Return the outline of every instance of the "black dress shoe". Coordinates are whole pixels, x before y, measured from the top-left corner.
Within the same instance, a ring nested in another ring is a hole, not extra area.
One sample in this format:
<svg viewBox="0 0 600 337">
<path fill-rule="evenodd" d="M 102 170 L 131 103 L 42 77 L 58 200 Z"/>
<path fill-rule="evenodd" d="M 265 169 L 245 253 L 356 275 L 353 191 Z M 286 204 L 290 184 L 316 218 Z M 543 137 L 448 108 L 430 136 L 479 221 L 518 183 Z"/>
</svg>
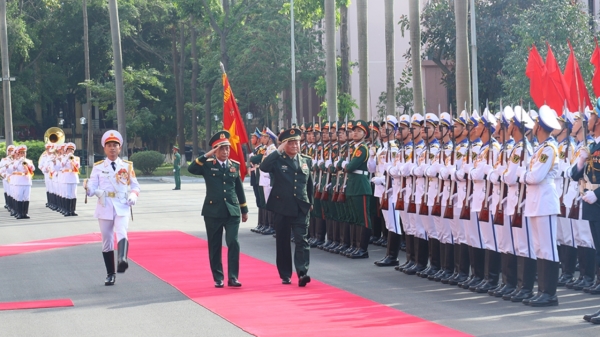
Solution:
<svg viewBox="0 0 600 337">
<path fill-rule="evenodd" d="M 360 249 L 354 253 L 349 257 L 352 259 L 358 259 L 369 258 L 369 256 L 368 251 L 361 249 Z"/>
<path fill-rule="evenodd" d="M 215 287 L 218 288 L 223 288 L 224 286 L 224 282 L 221 280 L 217 281 L 215 281 Z"/>
<path fill-rule="evenodd" d="M 482 283 L 475 287 L 475 289 L 469 288 L 469 290 L 470 290 L 477 293 L 488 293 L 488 291 L 493 290 L 491 289 L 495 290 L 498 288 L 498 284 L 496 282 L 486 281 Z"/>
<path fill-rule="evenodd" d="M 450 280 L 451 280 L 457 277 L 459 273 L 455 272 L 449 275 L 449 276 L 444 278 L 440 278 L 440 282 L 443 284 L 449 284 Z"/>
<path fill-rule="evenodd" d="M 594 284 L 593 280 L 589 280 L 588 278 L 584 277 L 582 281 L 574 285 L 573 285 L 572 289 L 578 291 L 580 291 L 584 289 L 584 288 L 588 288 L 592 286 Z"/>
<path fill-rule="evenodd" d="M 379 261 L 376 261 L 374 264 L 380 267 L 384 267 L 395 266 L 399 265 L 399 262 L 397 258 L 394 258 L 390 256 L 386 256 L 385 258 Z"/>
<path fill-rule="evenodd" d="M 532 290 L 522 289 L 516 294 L 514 295 L 510 298 L 510 301 L 516 303 L 520 302 L 527 301 L 535 296 Z"/>
<path fill-rule="evenodd" d="M 306 275 L 302 275 L 304 276 L 300 276 L 298 282 L 299 287 L 305 287 L 311 280 L 310 276 Z"/>
<path fill-rule="evenodd" d="M 107 274 L 107 276 L 105 280 L 105 286 L 110 286 L 115 284 L 116 278 L 116 274 L 114 273 L 110 273 L 112 274 Z"/>
<path fill-rule="evenodd" d="M 275 230 L 271 227 L 267 227 L 269 228 L 262 232 L 263 235 L 271 235 L 275 234 Z"/>
<path fill-rule="evenodd" d="M 580 282 L 583 281 L 583 276 L 578 277 L 580 278 L 574 279 L 570 282 L 567 282 L 565 285 L 565 287 L 569 289 L 573 289 L 574 286 Z"/>
<path fill-rule="evenodd" d="M 180 190 L 180 188 L 174 188 L 171 190 Z"/>
<path fill-rule="evenodd" d="M 282 280 L 282 284 L 287 285 L 291 284 L 291 279 L 289 278 L 285 278 L 283 279 Z"/>
<path fill-rule="evenodd" d="M 243 285 L 237 280 L 238 279 L 232 278 L 228 280 L 228 286 L 231 287 L 240 287 Z"/>
<path fill-rule="evenodd" d="M 543 293 L 542 293 L 538 291 L 534 296 L 528 299 L 525 299 L 521 302 L 525 305 L 529 305 L 531 301 L 535 300 L 542 296 Z"/>
<path fill-rule="evenodd" d="M 398 271 L 402 272 L 407 269 L 414 267 L 415 263 L 413 261 L 409 261 L 408 263 L 403 266 L 400 266 L 396 267 Z"/>
<path fill-rule="evenodd" d="M 404 269 L 403 272 L 408 275 L 414 275 L 421 272 L 426 269 L 426 266 L 421 266 L 415 263 L 411 268 Z"/>
<path fill-rule="evenodd" d="M 590 322 L 594 324 L 600 324 L 600 317 L 595 317 L 591 318 Z"/>
<path fill-rule="evenodd" d="M 515 291 L 515 286 L 514 286 L 510 284 L 504 284 L 503 286 L 495 290 L 491 290 L 487 293 L 491 296 L 500 298 L 507 294 L 511 293 Z"/>
<path fill-rule="evenodd" d="M 484 279 L 477 277 L 473 277 L 471 280 L 471 281 L 464 283 L 462 286 L 463 289 L 470 289 L 470 288 L 475 286 L 475 287 L 485 281 L 484 280 Z M 459 285 L 460 287 L 460 284 Z"/>
<path fill-rule="evenodd" d="M 558 287 L 562 287 L 566 285 L 566 283 L 567 283 L 573 280 L 573 275 L 571 274 L 565 274 L 567 273 L 563 274 L 559 277 L 557 285 Z"/>
<path fill-rule="evenodd" d="M 434 281 L 436 277 L 437 277 L 443 273 L 444 273 L 444 270 L 443 269 L 439 269 L 435 274 L 431 275 L 430 275 L 426 278 L 431 281 Z"/>
<path fill-rule="evenodd" d="M 597 295 L 600 294 L 600 284 L 594 287 L 595 286 L 593 286 L 588 289 L 589 288 L 584 289 L 584 292 L 587 289 L 586 293 L 587 292 L 593 295 Z"/>
<path fill-rule="evenodd" d="M 586 321 L 590 322 L 592 318 L 594 318 L 600 316 L 600 310 L 599 310 L 592 314 L 587 314 L 583 316 L 583 319 Z"/>
<path fill-rule="evenodd" d="M 467 279 L 468 281 L 468 275 L 459 273 L 458 275 L 453 278 L 449 279 L 448 282 L 449 285 L 456 286 L 464 282 L 466 282 Z"/>
<path fill-rule="evenodd" d="M 443 270 L 435 275 L 434 274 L 433 281 L 440 282 L 443 280 L 448 280 L 453 274 L 451 271 Z"/>
<path fill-rule="evenodd" d="M 513 291 L 502 296 L 502 299 L 508 301 L 510 301 L 512 297 L 518 294 L 521 290 L 521 289 L 517 287 Z"/>
<path fill-rule="evenodd" d="M 556 306 L 559 304 L 558 299 L 556 295 L 550 295 L 546 293 L 542 293 L 541 296 L 540 296 L 535 299 L 530 300 L 528 305 L 532 307 L 541 307 Z"/>
</svg>

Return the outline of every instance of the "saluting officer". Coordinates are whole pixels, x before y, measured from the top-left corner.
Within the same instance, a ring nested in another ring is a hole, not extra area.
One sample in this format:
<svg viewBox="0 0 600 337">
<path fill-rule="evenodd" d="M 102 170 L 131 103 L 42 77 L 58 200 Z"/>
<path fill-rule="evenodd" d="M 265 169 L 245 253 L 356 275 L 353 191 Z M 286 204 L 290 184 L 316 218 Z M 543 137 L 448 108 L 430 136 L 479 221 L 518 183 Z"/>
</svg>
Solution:
<svg viewBox="0 0 600 337">
<path fill-rule="evenodd" d="M 116 272 L 124 273 L 128 267 L 127 253 L 129 248 L 127 237 L 127 232 L 131 207 L 136 204 L 140 189 L 135 173 L 132 162 L 123 160 L 119 156 L 123 139 L 120 133 L 115 130 L 108 130 L 103 135 L 101 141 L 107 159 L 95 162 L 89 179 L 84 180 L 84 188 L 88 196 L 97 196 L 98 200 L 94 216 L 98 219 L 103 241 L 102 251 L 107 273 L 105 285 L 114 285 L 116 279 L 114 255 L 114 234 L 116 233 L 118 245 L 118 264 Z"/>
<path fill-rule="evenodd" d="M 190 173 L 203 176 L 206 184 L 206 195 L 203 206 L 202 211 L 206 228 L 209 248 L 209 259 L 215 287 L 220 288 L 224 286 L 223 280 L 224 276 L 222 262 L 222 244 L 223 230 L 225 230 L 225 240 L 228 247 L 228 287 L 241 287 L 241 283 L 238 281 L 240 249 L 238 239 L 238 234 L 240 219 L 240 214 L 242 222 L 246 222 L 248 218 L 248 209 L 240 175 L 240 163 L 229 159 L 230 147 L 229 139 L 230 135 L 228 131 L 219 131 L 210 139 L 209 143 L 212 148 L 209 152 L 198 158 L 187 168 Z"/>
<path fill-rule="evenodd" d="M 295 245 L 294 264 L 298 278 L 298 286 L 303 287 L 312 280 L 308 274 L 310 258 L 310 250 L 307 237 L 309 218 L 309 212 L 312 206 L 313 196 L 313 184 L 311 174 L 312 159 L 307 156 L 300 154 L 300 137 L 301 129 L 291 128 L 281 133 L 279 137 L 280 144 L 277 150 L 272 152 L 261 162 L 260 169 L 272 175 L 273 185 L 267 204 L 267 209 L 274 213 L 273 222 L 276 232 L 276 262 L 278 271 L 283 284 L 291 284 L 292 268 L 292 259 L 290 241 L 290 237 L 293 232 Z"/>
</svg>

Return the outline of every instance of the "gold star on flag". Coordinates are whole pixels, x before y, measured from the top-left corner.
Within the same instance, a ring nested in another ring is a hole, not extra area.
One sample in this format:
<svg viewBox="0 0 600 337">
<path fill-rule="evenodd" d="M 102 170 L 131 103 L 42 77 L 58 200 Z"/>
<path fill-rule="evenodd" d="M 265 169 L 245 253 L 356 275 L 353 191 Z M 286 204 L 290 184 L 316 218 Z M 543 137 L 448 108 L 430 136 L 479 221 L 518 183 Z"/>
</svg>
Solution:
<svg viewBox="0 0 600 337">
<path fill-rule="evenodd" d="M 228 130 L 230 134 L 229 142 L 231 143 L 230 148 L 234 150 L 237 155 L 238 152 L 238 144 L 240 144 L 240 139 L 236 132 L 236 124 L 237 123 L 233 122 Z"/>
</svg>

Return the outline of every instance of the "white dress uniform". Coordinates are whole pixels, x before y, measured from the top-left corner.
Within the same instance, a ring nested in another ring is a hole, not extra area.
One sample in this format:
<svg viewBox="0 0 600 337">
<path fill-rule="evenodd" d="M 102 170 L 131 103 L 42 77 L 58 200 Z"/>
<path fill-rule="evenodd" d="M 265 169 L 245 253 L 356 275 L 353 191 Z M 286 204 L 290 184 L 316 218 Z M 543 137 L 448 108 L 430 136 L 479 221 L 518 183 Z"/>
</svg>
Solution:
<svg viewBox="0 0 600 337">
<path fill-rule="evenodd" d="M 412 153 L 415 157 L 415 161 L 413 164 L 412 160 L 404 164 L 402 173 L 410 179 L 412 179 L 411 189 L 412 187 L 411 195 L 409 200 L 414 200 L 417 205 L 416 209 L 417 213 L 410 213 L 408 214 L 410 226 L 415 237 L 420 239 L 427 240 L 427 235 L 424 227 L 421 221 L 421 217 L 418 213 L 422 197 L 424 193 L 424 178 L 418 179 L 420 178 L 414 175 L 414 168 L 419 165 L 418 160 L 425 150 L 425 143 L 423 140 L 413 145 L 413 149 Z"/>
<path fill-rule="evenodd" d="M 386 178 L 385 174 L 392 165 L 393 160 L 398 152 L 398 149 L 395 143 L 390 142 L 391 154 L 388 155 L 388 142 L 383 142 L 382 147 L 377 152 L 375 157 L 370 156 L 367 162 L 368 171 L 375 175 L 371 180 L 375 186 L 373 196 L 381 199 L 385 193 L 388 199 L 388 210 L 381 210 L 384 221 L 387 229 L 401 235 L 399 213 L 391 206 L 395 204 L 396 196 L 392 193 L 393 189 L 391 179 L 389 182 L 386 191 Z"/>
<path fill-rule="evenodd" d="M 7 156 L 0 160 L 0 174 L 2 181 L 4 191 L 5 205 L 4 207 L 8 209 L 11 201 L 10 186 L 8 179 L 7 169 L 12 161 L 12 153 L 15 147 L 14 145 L 9 145 L 7 148 Z"/>
<path fill-rule="evenodd" d="M 44 179 L 47 196 L 47 202 L 46 206 L 48 207 L 50 202 L 50 193 L 52 193 L 51 186 L 51 179 L 49 174 L 49 170 L 47 168 L 47 163 L 52 156 L 50 152 L 53 146 L 52 142 L 45 145 L 45 151 L 41 155 L 38 161 L 38 167 L 44 175 Z"/>
<path fill-rule="evenodd" d="M 24 156 L 12 162 L 10 166 L 10 183 L 13 196 L 16 201 L 16 213 L 15 217 L 18 219 L 27 219 L 29 218 L 28 214 L 30 195 L 32 183 L 32 178 L 34 174 L 35 168 L 31 160 L 28 159 Z M 25 145 L 20 145 L 15 148 L 15 152 L 26 152 L 27 148 Z"/>
<path fill-rule="evenodd" d="M 68 199 L 76 199 L 76 193 L 77 185 L 79 182 L 80 158 L 77 156 L 64 155 L 60 163 L 61 169 L 60 183 L 62 183 L 64 187 L 64 197 Z"/>
<path fill-rule="evenodd" d="M 490 213 L 495 215 L 499 203 L 502 202 L 505 206 L 505 200 L 500 200 L 504 197 L 501 194 L 501 183 L 504 184 L 500 179 L 508 167 L 508 163 L 515 144 L 514 140 L 512 138 L 503 143 L 497 160 L 494 164 L 493 170 L 489 173 L 488 178 L 493 184 L 493 192 L 489 207 Z M 494 225 L 497 238 L 498 248 L 499 253 L 511 254 L 515 255 L 515 250 L 513 233 L 508 215 L 506 215 L 507 210 L 504 206 L 503 209 L 504 225 Z M 505 188 L 508 196 L 508 186 L 504 185 Z"/>
<path fill-rule="evenodd" d="M 432 161 L 432 165 L 427 168 L 426 175 L 431 179 L 428 197 L 434 204 L 437 197 L 441 206 L 441 216 L 433 216 L 433 220 L 438 238 L 442 244 L 454 244 L 454 239 L 452 233 L 452 223 L 455 219 L 446 219 L 443 217 L 451 191 L 450 181 L 443 178 L 444 176 L 439 173 L 443 166 L 444 168 L 447 161 L 448 163 L 453 151 L 453 144 L 451 141 L 442 145 L 440 150 Z M 443 184 L 443 190 L 441 186 L 439 186 Z"/>
<path fill-rule="evenodd" d="M 563 141 L 558 144 L 558 152 L 559 156 L 558 161 L 558 174 L 554 181 L 559 197 L 564 201 L 564 197 L 565 191 L 568 187 L 569 183 L 565 183 L 566 179 L 565 172 L 571 167 L 571 158 L 575 149 L 572 138 L 568 135 Z M 563 245 L 572 247 L 576 247 L 573 220 L 567 217 L 562 217 L 558 216 L 557 235 L 557 244 L 562 246 Z"/>
</svg>

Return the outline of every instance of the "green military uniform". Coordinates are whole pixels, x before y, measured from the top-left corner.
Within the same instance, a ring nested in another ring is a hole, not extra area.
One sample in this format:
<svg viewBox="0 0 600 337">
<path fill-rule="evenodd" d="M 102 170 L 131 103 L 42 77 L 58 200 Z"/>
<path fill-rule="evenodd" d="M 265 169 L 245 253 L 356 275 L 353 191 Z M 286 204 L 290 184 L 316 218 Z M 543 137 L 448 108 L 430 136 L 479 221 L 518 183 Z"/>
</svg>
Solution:
<svg viewBox="0 0 600 337">
<path fill-rule="evenodd" d="M 181 156 L 178 151 L 179 151 L 179 148 L 175 146 L 174 149 L 177 149 L 177 152 L 175 152 L 175 158 L 173 164 L 173 168 L 174 166 L 173 172 L 175 183 L 175 190 L 180 190 L 181 186 L 181 171 L 180 173 L 181 165 Z"/>
<path fill-rule="evenodd" d="M 187 168 L 190 173 L 203 176 L 206 184 L 206 195 L 202 209 L 207 233 L 209 249 L 209 257 L 212 274 L 215 282 L 223 281 L 223 271 L 221 254 L 223 229 L 225 229 L 225 239 L 228 249 L 228 280 L 237 280 L 239 269 L 239 257 L 240 249 L 238 239 L 238 232 L 241 214 L 249 213 L 240 175 L 240 164 L 230 159 L 223 163 L 219 163 L 217 159 L 200 156 Z M 223 134 L 227 140 L 230 134 L 226 131 L 219 131 L 210 141 L 211 147 L 220 146 Z"/>
<path fill-rule="evenodd" d="M 292 158 L 284 152 L 274 151 L 263 160 L 260 166 L 261 171 L 270 173 L 273 187 L 267 201 L 266 208 L 274 213 L 274 225 L 276 232 L 276 249 L 277 253 L 276 262 L 279 274 L 284 284 L 289 284 L 292 272 L 292 261 L 289 236 L 293 233 L 295 242 L 294 265 L 299 278 L 299 285 L 303 286 L 309 266 L 309 247 L 307 236 L 310 209 L 313 203 L 313 183 L 311 174 L 312 158 L 299 154 Z M 289 129 L 281 133 L 279 137 L 280 142 L 299 139 L 300 129 Z"/>
</svg>

